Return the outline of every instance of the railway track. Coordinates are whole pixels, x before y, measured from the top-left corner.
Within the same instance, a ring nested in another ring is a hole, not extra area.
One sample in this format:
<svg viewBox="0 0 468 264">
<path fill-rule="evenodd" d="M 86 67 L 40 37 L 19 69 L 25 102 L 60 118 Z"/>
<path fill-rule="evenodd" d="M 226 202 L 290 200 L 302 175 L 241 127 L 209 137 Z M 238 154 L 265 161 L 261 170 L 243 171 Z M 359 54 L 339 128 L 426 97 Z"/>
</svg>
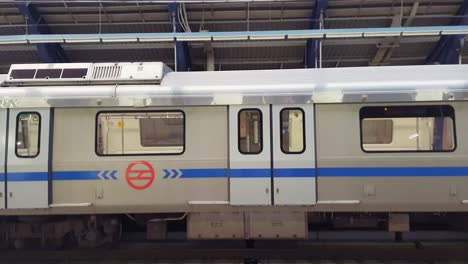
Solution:
<svg viewBox="0 0 468 264">
<path fill-rule="evenodd" d="M 107 249 L 46 250 L 4 250 L 0 251 L 1 258 L 0 263 L 67 263 L 72 264 L 101 263 L 105 264 L 110 263 L 257 263 L 317 263 L 324 264 L 347 263 L 418 263 L 449 264 L 468 263 L 468 242 L 445 243 L 320 243 L 298 242 L 294 241 L 272 242 L 264 241 L 253 248 L 246 248 L 239 242 L 222 242 L 200 241 L 202 242 L 172 243 L 135 243 L 121 244 L 119 248 Z"/>
</svg>

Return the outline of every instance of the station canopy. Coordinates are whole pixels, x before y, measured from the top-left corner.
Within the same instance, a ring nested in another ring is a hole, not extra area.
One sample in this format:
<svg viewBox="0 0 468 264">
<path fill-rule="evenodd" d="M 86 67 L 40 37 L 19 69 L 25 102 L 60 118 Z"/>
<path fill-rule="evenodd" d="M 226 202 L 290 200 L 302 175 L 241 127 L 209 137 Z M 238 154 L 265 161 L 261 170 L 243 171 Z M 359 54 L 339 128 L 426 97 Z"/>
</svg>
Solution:
<svg viewBox="0 0 468 264">
<path fill-rule="evenodd" d="M 68 1 L 21 1 L 0 2 L 0 37 L 39 35 L 85 34 L 89 37 L 96 37 L 96 41 L 32 41 L 4 43 L 0 46 L 0 73 L 6 73 L 12 63 L 63 62 L 161 61 L 173 69 L 178 63 L 190 71 L 276 69 L 314 67 L 338 67 L 435 64 L 466 62 L 467 54 L 463 46 L 465 39 L 463 34 L 442 36 L 439 30 L 409 34 L 350 37 L 343 36 L 312 38 L 289 38 L 286 34 L 297 30 L 399 28 L 457 26 L 465 26 L 468 21 L 465 17 L 468 1 L 458 0 L 369 0 L 249 1 L 161 1 Z M 212 40 L 183 38 L 166 40 L 143 41 L 137 38 L 133 41 L 110 41 L 99 38 L 108 34 L 172 33 L 177 31 L 181 35 L 192 32 L 212 33 L 216 32 L 241 33 L 244 37 Z M 250 32 L 257 34 L 261 31 L 285 32 L 285 37 L 245 37 Z"/>
</svg>

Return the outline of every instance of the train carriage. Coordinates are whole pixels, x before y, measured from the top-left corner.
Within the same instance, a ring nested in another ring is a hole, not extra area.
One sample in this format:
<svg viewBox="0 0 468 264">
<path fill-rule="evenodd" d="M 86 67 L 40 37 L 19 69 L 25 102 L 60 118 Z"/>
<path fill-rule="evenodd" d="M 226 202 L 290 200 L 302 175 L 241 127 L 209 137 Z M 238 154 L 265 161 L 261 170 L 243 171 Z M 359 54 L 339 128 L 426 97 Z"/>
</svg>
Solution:
<svg viewBox="0 0 468 264">
<path fill-rule="evenodd" d="M 459 213 L 458 223 L 468 209 L 468 140 L 463 133 L 468 129 L 466 96 L 468 89 L 468 67 L 464 65 L 348 68 L 215 72 L 173 72 L 161 63 L 78 63 L 13 65 L 0 88 L 0 168 L 2 175 L 0 186 L 0 215 L 5 219 L 0 231 L 11 241 L 37 237 L 31 225 L 49 231 L 43 240 L 62 240 L 70 234 L 92 244 L 118 239 L 119 227 L 127 217 L 147 227 L 148 238 L 165 238 L 167 216 L 178 212 L 177 220 L 186 221 L 188 238 L 193 239 L 307 239 L 310 223 L 336 220 L 331 212 L 349 219 L 369 218 L 374 225 L 383 218 L 391 232 L 409 231 L 410 215 L 418 213 Z"/>
</svg>

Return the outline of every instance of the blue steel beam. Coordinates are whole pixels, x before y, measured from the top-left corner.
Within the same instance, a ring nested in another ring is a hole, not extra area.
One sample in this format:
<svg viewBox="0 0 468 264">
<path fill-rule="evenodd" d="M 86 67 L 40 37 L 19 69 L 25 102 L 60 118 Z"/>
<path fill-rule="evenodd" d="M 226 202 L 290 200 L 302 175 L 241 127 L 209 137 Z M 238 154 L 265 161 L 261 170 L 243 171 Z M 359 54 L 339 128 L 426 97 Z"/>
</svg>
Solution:
<svg viewBox="0 0 468 264">
<path fill-rule="evenodd" d="M 317 62 L 320 58 L 320 51 L 319 51 L 321 39 L 309 39 L 307 42 L 307 46 L 306 50 L 305 61 L 307 68 L 314 68 L 318 67 Z M 311 29 L 320 29 L 321 18 L 324 17 L 328 6 L 328 0 L 316 0 L 315 5 L 312 16 L 310 26 Z"/>
<path fill-rule="evenodd" d="M 176 65 L 176 71 L 189 71 L 191 66 L 191 59 L 189 51 L 187 42 L 183 41 L 175 41 Z M 169 14 L 172 24 L 174 28 L 174 32 L 183 32 L 183 29 L 180 23 L 178 15 L 178 4 L 175 2 L 168 4 L 168 8 Z"/>
<path fill-rule="evenodd" d="M 464 39 L 466 35 L 449 35 L 445 36 L 442 36 L 439 41 L 426 59 L 426 64 L 458 64 L 459 52 L 463 48 Z M 453 26 L 457 26 L 468 25 L 468 0 L 464 0 L 461 6 L 457 12 L 456 17 L 451 24 Z"/>
<path fill-rule="evenodd" d="M 27 24 L 28 34 L 34 34 L 38 35 L 45 34 L 50 34 L 49 30 L 47 25 L 36 8 L 32 4 L 24 2 L 20 2 L 16 0 L 16 6 L 20 12 L 25 18 Z M 47 63 L 54 63 L 67 62 L 68 60 L 65 53 L 60 44 L 56 43 L 37 43 L 37 48 L 39 56 L 42 62 Z"/>
</svg>

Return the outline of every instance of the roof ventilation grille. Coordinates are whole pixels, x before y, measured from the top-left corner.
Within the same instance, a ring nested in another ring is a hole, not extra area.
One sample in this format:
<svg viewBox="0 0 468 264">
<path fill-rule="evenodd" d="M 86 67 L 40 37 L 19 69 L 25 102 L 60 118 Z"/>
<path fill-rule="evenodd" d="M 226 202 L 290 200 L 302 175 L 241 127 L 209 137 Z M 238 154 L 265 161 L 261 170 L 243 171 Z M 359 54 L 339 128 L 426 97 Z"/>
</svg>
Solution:
<svg viewBox="0 0 468 264">
<path fill-rule="evenodd" d="M 117 64 L 116 65 L 108 66 L 94 66 L 93 69 L 93 79 L 98 80 L 115 79 L 119 79 L 121 75 L 122 71 L 122 66 L 121 66 Z"/>
</svg>

